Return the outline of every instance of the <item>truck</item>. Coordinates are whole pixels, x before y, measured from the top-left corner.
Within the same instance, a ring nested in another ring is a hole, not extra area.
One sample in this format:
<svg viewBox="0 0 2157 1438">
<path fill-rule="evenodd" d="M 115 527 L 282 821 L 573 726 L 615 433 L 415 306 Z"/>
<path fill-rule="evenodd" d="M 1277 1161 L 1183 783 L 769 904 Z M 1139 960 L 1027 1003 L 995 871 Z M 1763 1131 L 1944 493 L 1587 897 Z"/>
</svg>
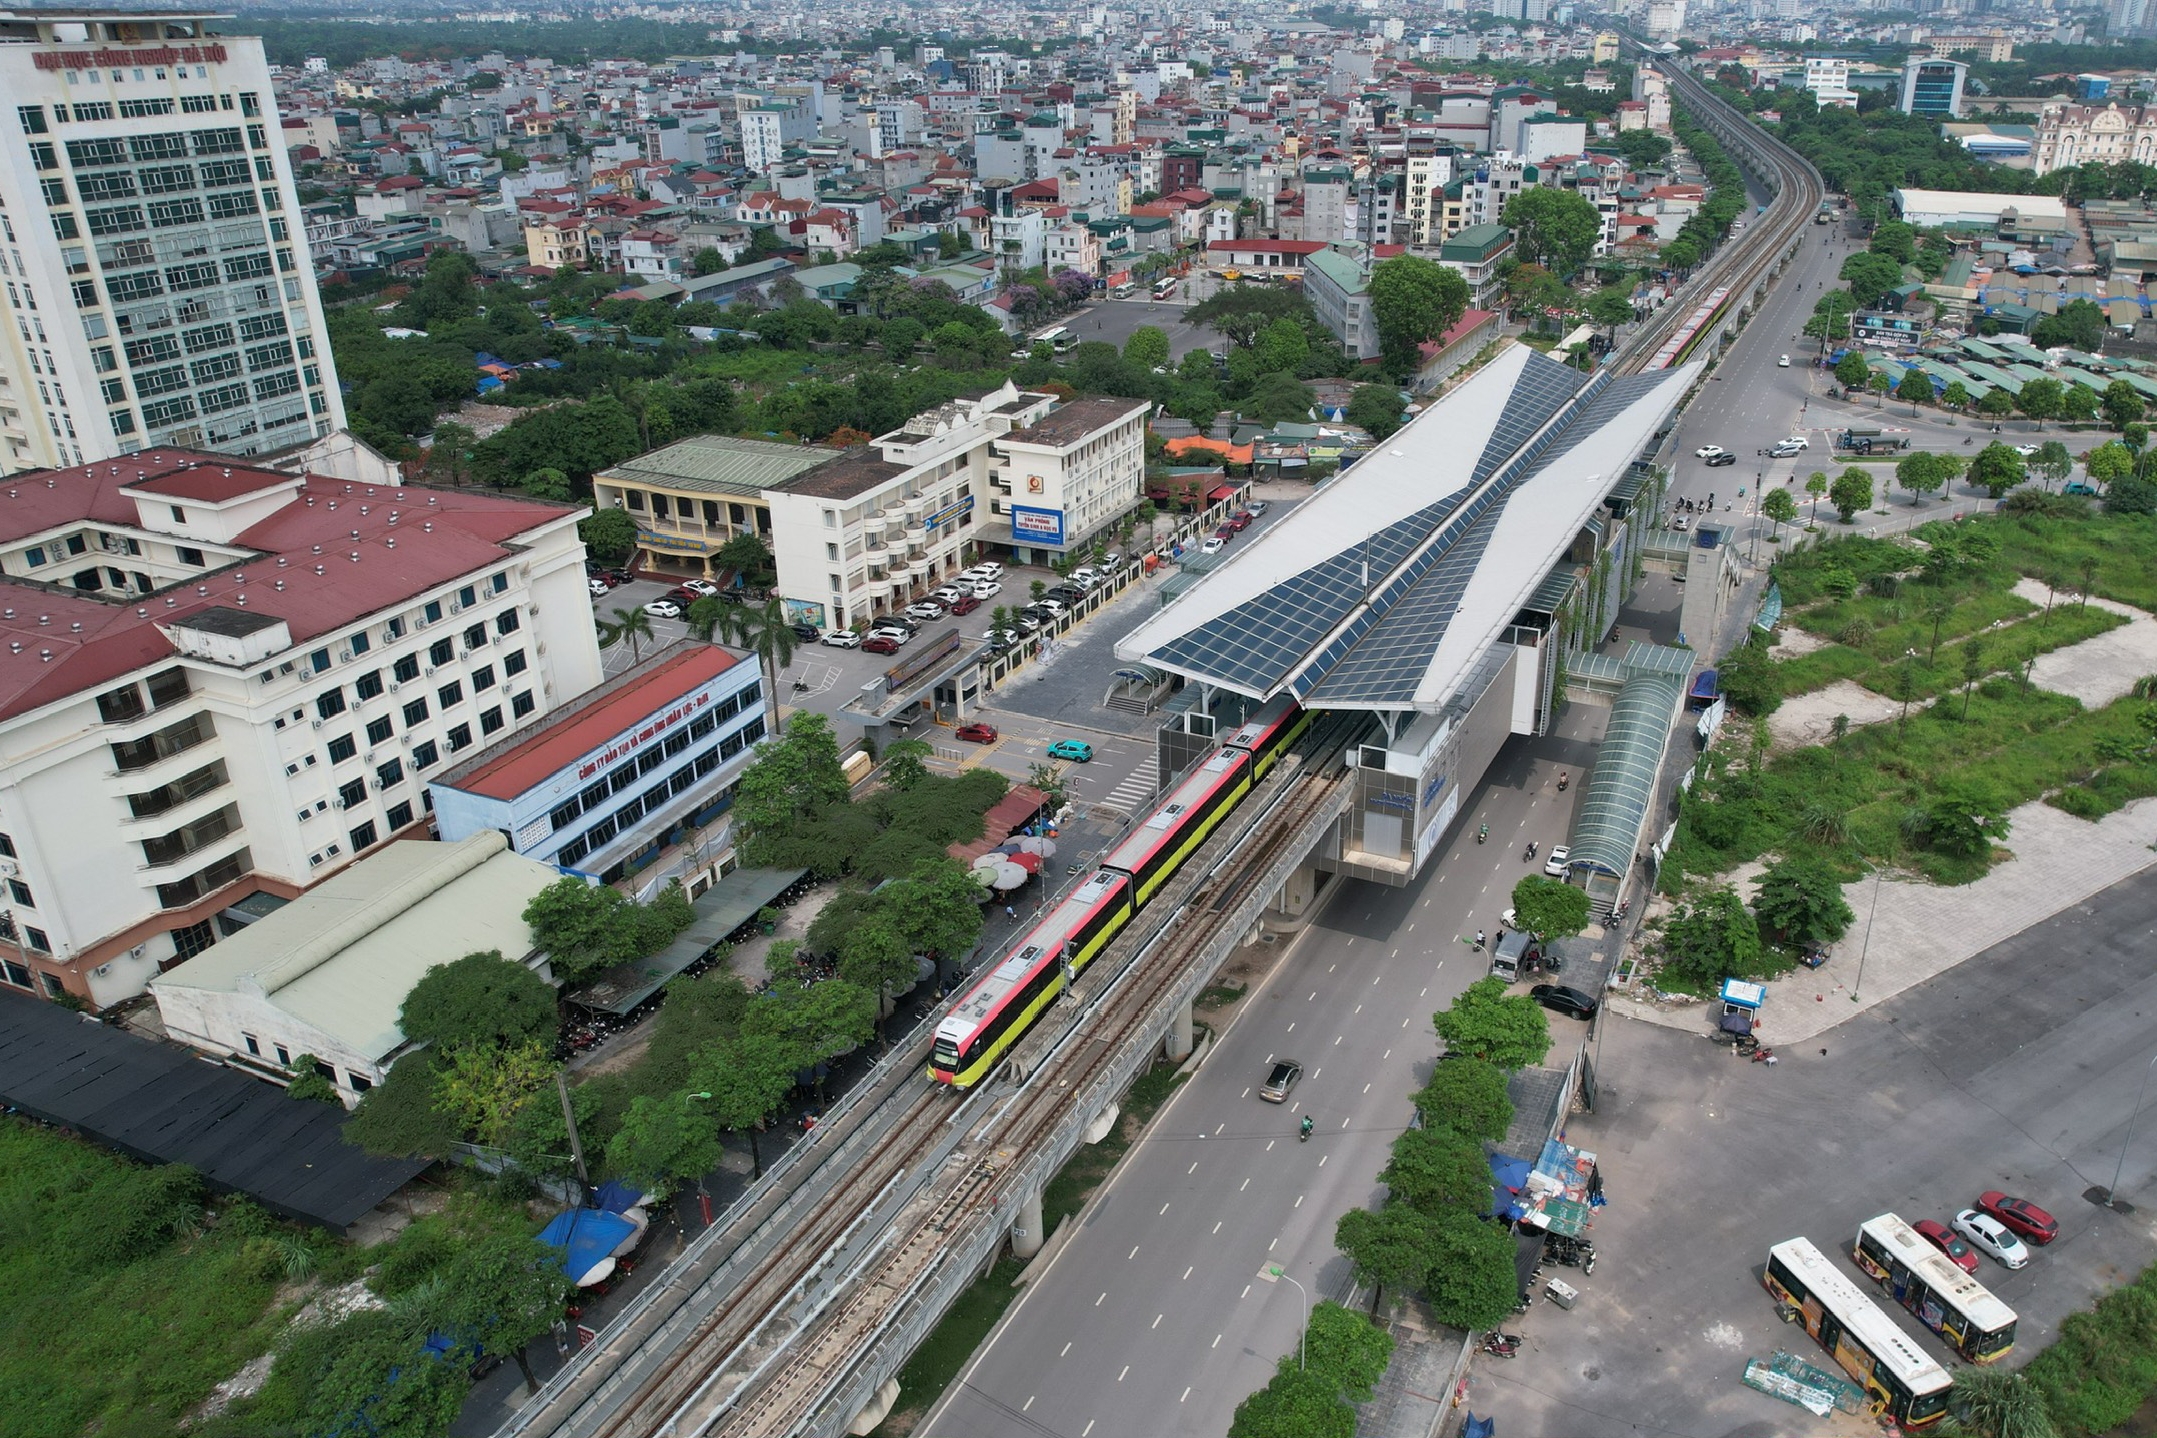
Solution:
<svg viewBox="0 0 2157 1438">
<path fill-rule="evenodd" d="M 1523 930 L 1511 930 L 1501 933 L 1493 952 L 1491 975 L 1508 983 L 1517 982 L 1540 957 L 1533 935 Z"/>
<path fill-rule="evenodd" d="M 1840 431 L 1835 441 L 1838 448 L 1861 454 L 1908 449 L 1910 441 L 1906 434 L 1887 433 L 1876 427 L 1853 427 Z"/>
</svg>

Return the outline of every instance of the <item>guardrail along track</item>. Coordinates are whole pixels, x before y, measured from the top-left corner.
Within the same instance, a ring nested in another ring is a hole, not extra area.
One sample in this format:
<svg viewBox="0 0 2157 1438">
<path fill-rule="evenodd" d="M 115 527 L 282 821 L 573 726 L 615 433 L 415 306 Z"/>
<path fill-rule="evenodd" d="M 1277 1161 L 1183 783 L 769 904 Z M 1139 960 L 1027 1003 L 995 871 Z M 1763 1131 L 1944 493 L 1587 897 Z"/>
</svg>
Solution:
<svg viewBox="0 0 2157 1438">
<path fill-rule="evenodd" d="M 1669 58 L 1657 57 L 1657 68 L 1665 74 L 1696 119 L 1773 192 L 1765 213 L 1752 216 L 1746 231 L 1726 242 L 1696 270 L 1686 289 L 1687 296 L 1710 294 L 1718 286 L 1728 286 L 1731 301 L 1743 305 L 1810 222 L 1824 197 L 1824 185 L 1816 169 L 1797 152 L 1709 91 L 1690 71 Z M 1649 367 L 1663 347 L 1696 312 L 1693 304 L 1673 298 L 1624 344 L 1613 367 L 1620 373 L 1634 373 Z M 1629 47 L 1642 54 L 1639 45 L 1629 42 Z"/>
</svg>

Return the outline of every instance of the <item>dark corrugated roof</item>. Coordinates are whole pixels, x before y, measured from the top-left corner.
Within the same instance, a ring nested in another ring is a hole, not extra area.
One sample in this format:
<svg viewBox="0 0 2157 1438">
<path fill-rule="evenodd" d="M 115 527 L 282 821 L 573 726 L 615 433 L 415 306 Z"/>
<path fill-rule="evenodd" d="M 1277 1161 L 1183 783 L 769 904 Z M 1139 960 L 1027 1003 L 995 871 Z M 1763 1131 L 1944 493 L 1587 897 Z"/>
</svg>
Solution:
<svg viewBox="0 0 2157 1438">
<path fill-rule="evenodd" d="M 341 1137 L 348 1115 L 335 1105 L 291 1099 L 274 1086 L 40 1001 L 0 997 L 0 1101 L 36 1118 L 69 1128 L 143 1162 L 186 1162 L 215 1187 L 245 1194 L 273 1213 L 343 1231 L 429 1166 L 423 1161 L 376 1159 Z"/>
</svg>

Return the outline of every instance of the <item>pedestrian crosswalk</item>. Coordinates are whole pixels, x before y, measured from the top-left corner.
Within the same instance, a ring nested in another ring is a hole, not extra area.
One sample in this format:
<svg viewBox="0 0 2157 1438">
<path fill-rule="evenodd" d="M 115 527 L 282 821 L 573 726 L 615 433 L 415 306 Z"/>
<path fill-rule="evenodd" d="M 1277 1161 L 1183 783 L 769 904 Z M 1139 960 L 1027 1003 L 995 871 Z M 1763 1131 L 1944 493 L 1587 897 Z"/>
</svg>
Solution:
<svg viewBox="0 0 2157 1438">
<path fill-rule="evenodd" d="M 1102 799 L 1095 802 L 1099 805 L 1132 812 L 1152 797 L 1155 791 L 1153 767 L 1150 763 L 1142 766 L 1123 780 Z"/>
</svg>

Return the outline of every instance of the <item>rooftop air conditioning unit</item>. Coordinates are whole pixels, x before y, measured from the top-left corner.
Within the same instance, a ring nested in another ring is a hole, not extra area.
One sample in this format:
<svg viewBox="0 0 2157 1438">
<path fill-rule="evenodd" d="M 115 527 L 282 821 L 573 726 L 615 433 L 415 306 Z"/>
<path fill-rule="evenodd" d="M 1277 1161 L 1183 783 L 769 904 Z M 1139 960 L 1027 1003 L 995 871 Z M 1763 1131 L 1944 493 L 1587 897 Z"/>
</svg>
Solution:
<svg viewBox="0 0 2157 1438">
<path fill-rule="evenodd" d="M 355 656 L 353 650 L 347 648 L 340 651 L 339 657 L 342 662 L 348 663 L 353 661 Z"/>
<path fill-rule="evenodd" d="M 19 875 L 20 869 L 18 862 L 12 859 L 0 859 L 0 876 L 12 878 Z"/>
<path fill-rule="evenodd" d="M 455 614 L 461 613 L 464 607 L 460 601 L 453 600 L 448 603 L 448 613 Z"/>
</svg>

